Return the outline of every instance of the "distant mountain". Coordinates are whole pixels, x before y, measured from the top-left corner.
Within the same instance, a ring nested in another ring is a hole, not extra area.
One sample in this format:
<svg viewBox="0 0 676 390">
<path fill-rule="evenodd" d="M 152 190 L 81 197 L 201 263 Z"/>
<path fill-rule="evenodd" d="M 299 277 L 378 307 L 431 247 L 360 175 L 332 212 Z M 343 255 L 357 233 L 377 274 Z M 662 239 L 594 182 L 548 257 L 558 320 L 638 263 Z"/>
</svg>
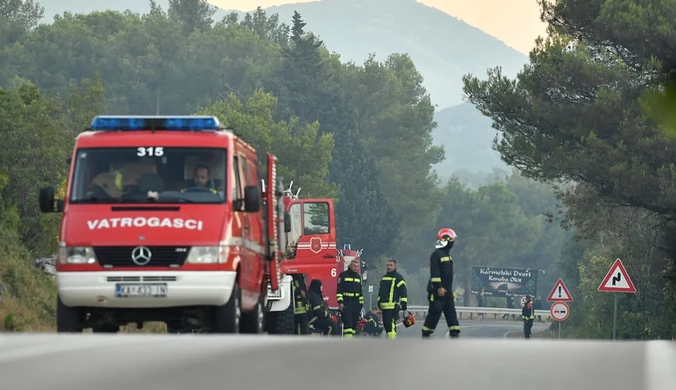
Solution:
<svg viewBox="0 0 676 390">
<path fill-rule="evenodd" d="M 491 119 L 482 115 L 472 104 L 462 103 L 462 104 L 439 111 L 434 115 L 438 126 L 433 132 L 435 143 L 443 145 L 446 153 L 446 159 L 435 167 L 440 176 L 445 179 L 449 178 L 453 173 L 462 170 L 473 172 L 483 172 L 492 173 L 494 168 L 510 171 L 511 167 L 502 161 L 498 152 L 492 149 L 493 141 L 497 131 L 491 127 L 492 123 Z"/>
<path fill-rule="evenodd" d="M 278 13 L 283 21 L 290 24 L 294 9 L 299 12 L 307 24 L 306 29 L 318 34 L 330 50 L 337 52 L 345 62 L 351 60 L 361 64 L 373 51 L 380 61 L 393 52 L 408 53 L 425 79 L 424 85 L 431 95 L 434 104 L 441 108 L 461 104 L 462 76 L 468 72 L 484 77 L 487 69 L 498 65 L 502 66 L 506 75 L 513 76 L 528 62 L 528 58 L 497 39 L 466 23 L 439 10 L 411 0 L 322 0 L 315 2 L 284 5 L 265 9 L 268 14 Z"/>
</svg>

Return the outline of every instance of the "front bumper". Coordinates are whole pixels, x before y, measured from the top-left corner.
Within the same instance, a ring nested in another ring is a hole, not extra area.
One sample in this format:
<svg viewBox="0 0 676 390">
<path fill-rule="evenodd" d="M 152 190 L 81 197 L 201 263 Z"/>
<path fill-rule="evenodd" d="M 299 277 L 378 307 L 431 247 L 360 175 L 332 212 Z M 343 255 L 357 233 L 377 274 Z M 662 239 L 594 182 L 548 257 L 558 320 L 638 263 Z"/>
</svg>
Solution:
<svg viewBox="0 0 676 390">
<path fill-rule="evenodd" d="M 229 301 L 237 276 L 236 271 L 162 271 L 158 272 L 146 271 L 103 271 L 99 272 L 57 272 L 58 293 L 64 305 L 71 307 L 128 308 L 163 308 L 189 306 L 218 306 L 223 305 Z M 116 293 L 116 284 L 152 284 L 166 286 L 166 297 L 142 296 L 118 297 Z"/>
</svg>

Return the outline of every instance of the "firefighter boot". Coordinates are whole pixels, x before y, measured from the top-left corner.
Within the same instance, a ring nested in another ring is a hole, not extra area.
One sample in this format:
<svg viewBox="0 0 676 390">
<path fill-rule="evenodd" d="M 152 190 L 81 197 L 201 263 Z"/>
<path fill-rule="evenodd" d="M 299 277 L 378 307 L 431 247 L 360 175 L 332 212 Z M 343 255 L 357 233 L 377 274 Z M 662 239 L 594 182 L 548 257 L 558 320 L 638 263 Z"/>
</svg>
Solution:
<svg viewBox="0 0 676 390">
<path fill-rule="evenodd" d="M 449 329 L 449 334 L 450 338 L 459 338 L 460 329 L 460 327 L 456 325 L 454 326 L 450 326 Z"/>
<path fill-rule="evenodd" d="M 422 337 L 423 339 L 430 338 L 434 330 L 428 328 L 424 326 L 423 325 L 422 333 Z"/>
</svg>

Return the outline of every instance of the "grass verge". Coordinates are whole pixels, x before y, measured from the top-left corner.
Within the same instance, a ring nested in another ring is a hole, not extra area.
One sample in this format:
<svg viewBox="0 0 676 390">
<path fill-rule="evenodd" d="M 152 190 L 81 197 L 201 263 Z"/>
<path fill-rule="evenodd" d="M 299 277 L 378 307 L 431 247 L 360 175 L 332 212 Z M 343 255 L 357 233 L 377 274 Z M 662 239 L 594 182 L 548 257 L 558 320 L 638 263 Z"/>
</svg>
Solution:
<svg viewBox="0 0 676 390">
<path fill-rule="evenodd" d="M 56 332 L 56 317 L 57 289 L 56 282 L 54 277 L 33 266 L 33 261 L 28 253 L 18 244 L 18 240 L 5 230 L 0 227 L 0 279 L 0 332 Z M 146 323 L 142 329 L 136 329 L 135 325 L 121 327 L 120 332 L 125 333 L 166 333 L 166 325 L 162 323 Z"/>
<path fill-rule="evenodd" d="M 0 275 L 0 330 L 7 332 L 31 332 L 54 331 L 56 323 L 56 284 L 53 277 L 34 267 L 28 253 L 20 247 L 17 240 L 13 240 L 10 234 L 0 230 Z"/>
</svg>

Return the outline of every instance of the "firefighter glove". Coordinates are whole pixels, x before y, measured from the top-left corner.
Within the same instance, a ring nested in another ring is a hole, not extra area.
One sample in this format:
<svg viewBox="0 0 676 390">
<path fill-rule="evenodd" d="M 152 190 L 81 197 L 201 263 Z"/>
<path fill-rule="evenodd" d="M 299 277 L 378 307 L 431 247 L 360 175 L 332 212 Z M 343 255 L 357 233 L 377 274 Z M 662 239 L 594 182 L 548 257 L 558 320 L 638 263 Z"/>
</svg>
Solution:
<svg viewBox="0 0 676 390">
<path fill-rule="evenodd" d="M 401 307 L 403 311 L 406 311 L 407 309 L 407 302 L 401 302 Z"/>
</svg>

